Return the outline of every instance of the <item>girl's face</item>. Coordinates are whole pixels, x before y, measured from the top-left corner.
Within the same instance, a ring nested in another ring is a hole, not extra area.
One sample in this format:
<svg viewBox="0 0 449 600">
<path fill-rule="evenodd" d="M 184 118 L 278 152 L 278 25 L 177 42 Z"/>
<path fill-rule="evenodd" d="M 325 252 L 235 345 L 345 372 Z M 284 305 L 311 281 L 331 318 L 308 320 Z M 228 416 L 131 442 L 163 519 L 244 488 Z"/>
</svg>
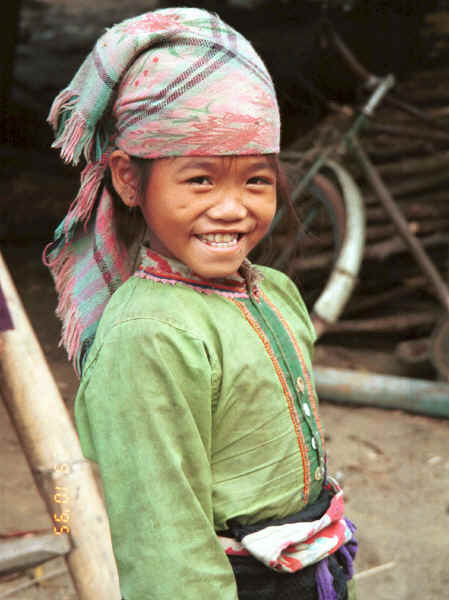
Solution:
<svg viewBox="0 0 449 600">
<path fill-rule="evenodd" d="M 276 210 L 276 172 L 266 156 L 258 156 L 208 157 L 182 157 L 159 159 L 153 163 L 146 191 L 140 203 L 141 209 L 150 231 L 151 248 L 166 256 L 176 258 L 191 268 L 195 273 L 204 278 L 218 278 L 236 274 L 243 260 L 267 232 Z"/>
</svg>

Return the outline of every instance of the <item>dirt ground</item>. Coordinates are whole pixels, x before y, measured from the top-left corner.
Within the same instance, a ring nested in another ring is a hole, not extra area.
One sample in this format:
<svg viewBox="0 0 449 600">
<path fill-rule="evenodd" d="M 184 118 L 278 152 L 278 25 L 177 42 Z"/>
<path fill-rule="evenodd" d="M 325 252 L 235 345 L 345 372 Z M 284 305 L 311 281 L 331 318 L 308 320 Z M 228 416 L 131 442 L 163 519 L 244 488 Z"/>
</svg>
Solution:
<svg viewBox="0 0 449 600">
<path fill-rule="evenodd" d="M 353 408 L 330 404 L 323 400 L 321 404 L 322 417 L 327 433 L 330 470 L 343 484 L 346 495 L 347 514 L 357 524 L 360 549 L 357 564 L 359 600 L 441 600 L 447 597 L 449 582 L 449 539 L 447 534 L 449 523 L 449 421 L 372 408 Z M 4 244 L 2 249 L 65 402 L 71 412 L 77 382 L 62 352 L 57 346 L 59 324 L 53 314 L 55 298 L 51 281 L 40 261 L 41 243 Z M 2 403 L 0 403 L 0 478 L 3 483 L 0 494 L 0 533 L 4 534 L 19 530 L 44 529 L 52 525 L 42 500 L 37 492 L 13 428 Z M 69 576 L 65 574 L 45 581 L 41 585 L 22 590 L 10 597 L 22 600 L 68 600 L 77 597 Z M 30 570 L 14 579 L 0 582 L 0 595 L 29 580 L 35 573 Z M 58 558 L 42 566 L 43 575 L 64 567 L 64 561 Z M 386 570 L 371 573 L 367 570 L 386 564 Z"/>
</svg>

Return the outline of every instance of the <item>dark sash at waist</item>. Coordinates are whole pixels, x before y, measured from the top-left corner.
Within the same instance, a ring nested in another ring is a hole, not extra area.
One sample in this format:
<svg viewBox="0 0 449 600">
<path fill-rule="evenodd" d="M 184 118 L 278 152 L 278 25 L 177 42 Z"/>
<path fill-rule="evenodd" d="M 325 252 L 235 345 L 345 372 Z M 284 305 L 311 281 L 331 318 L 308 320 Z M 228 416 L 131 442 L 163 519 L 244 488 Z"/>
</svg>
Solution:
<svg viewBox="0 0 449 600">
<path fill-rule="evenodd" d="M 239 600 L 288 600 L 295 597 L 304 600 L 347 600 L 347 581 L 353 577 L 353 560 L 358 546 L 353 534 L 355 528 L 351 522 L 343 516 L 344 506 L 343 493 L 336 482 L 329 478 L 316 501 L 302 510 L 287 517 L 244 526 L 239 525 L 235 520 L 230 521 L 230 530 L 217 534 L 233 568 L 237 583 Z"/>
</svg>

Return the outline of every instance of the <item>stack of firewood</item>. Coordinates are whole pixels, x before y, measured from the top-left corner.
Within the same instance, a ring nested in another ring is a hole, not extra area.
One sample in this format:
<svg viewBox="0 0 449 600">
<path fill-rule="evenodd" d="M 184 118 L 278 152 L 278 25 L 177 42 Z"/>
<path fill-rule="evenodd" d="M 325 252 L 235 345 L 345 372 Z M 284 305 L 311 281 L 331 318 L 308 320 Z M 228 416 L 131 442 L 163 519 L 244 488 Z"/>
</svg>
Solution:
<svg viewBox="0 0 449 600">
<path fill-rule="evenodd" d="M 408 222 L 410 231 L 415 234 L 438 269 L 448 282 L 449 232 L 449 101 L 448 68 L 418 73 L 395 89 L 395 99 L 416 107 L 423 115 L 414 116 L 399 109 L 396 103 L 384 102 L 358 137 Z M 324 340 L 368 348 L 373 346 L 398 352 L 404 360 L 415 360 L 418 353 L 427 352 L 427 340 L 444 314 L 444 310 L 427 279 L 406 247 L 370 185 L 363 177 L 361 167 L 350 153 L 342 153 L 340 148 L 336 153 L 339 161 L 347 167 L 360 186 L 366 209 L 366 243 L 359 282 L 339 322 L 327 330 Z M 298 282 L 311 309 L 319 289 L 325 285 L 334 258 L 332 227 L 324 223 L 319 231 L 301 239 L 297 252 L 284 267 Z M 287 155 L 289 171 L 296 170 L 297 179 L 304 171 L 303 162 L 311 161 L 326 145 L 326 141 L 334 142 L 349 128 L 351 121 L 336 113 L 305 139 L 298 141 Z M 283 227 L 274 237 L 273 248 L 282 248 L 289 240 Z M 318 149 L 316 140 L 321 140 Z"/>
</svg>

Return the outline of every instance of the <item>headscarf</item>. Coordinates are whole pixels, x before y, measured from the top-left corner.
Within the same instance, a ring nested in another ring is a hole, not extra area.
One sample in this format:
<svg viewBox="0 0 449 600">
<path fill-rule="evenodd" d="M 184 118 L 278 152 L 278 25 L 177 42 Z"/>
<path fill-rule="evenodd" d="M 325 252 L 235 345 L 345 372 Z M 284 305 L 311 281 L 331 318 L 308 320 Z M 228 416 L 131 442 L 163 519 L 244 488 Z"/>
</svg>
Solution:
<svg viewBox="0 0 449 600">
<path fill-rule="evenodd" d="M 272 81 L 261 59 L 248 41 L 214 14 L 195 8 L 174 8 L 149 12 L 113 26 L 99 39 L 67 88 L 61 91 L 54 101 L 48 119 L 57 134 L 53 147 L 59 148 L 63 159 L 76 165 L 83 154 L 87 164 L 82 172 L 80 189 L 66 216 L 55 231 L 54 240 L 44 251 L 44 260 L 51 270 L 59 297 L 57 312 L 63 322 L 62 341 L 79 376 L 102 313 L 111 295 L 132 274 L 134 259 L 117 234 L 113 201 L 103 180 L 111 153 L 118 148 L 131 155 L 142 158 L 159 158 L 171 156 L 234 155 L 270 154 L 279 152 L 280 123 L 278 106 Z"/>
</svg>

